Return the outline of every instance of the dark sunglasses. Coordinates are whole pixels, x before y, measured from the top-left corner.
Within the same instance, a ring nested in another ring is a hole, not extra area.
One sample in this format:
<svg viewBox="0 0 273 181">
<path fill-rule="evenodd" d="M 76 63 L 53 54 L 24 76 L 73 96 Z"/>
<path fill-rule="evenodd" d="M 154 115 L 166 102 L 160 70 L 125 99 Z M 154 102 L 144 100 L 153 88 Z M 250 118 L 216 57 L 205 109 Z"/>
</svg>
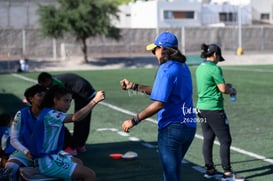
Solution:
<svg viewBox="0 0 273 181">
<path fill-rule="evenodd" d="M 161 48 L 158 46 L 156 46 L 152 51 L 152 52 L 155 56 L 155 52 L 157 48 Z"/>
</svg>

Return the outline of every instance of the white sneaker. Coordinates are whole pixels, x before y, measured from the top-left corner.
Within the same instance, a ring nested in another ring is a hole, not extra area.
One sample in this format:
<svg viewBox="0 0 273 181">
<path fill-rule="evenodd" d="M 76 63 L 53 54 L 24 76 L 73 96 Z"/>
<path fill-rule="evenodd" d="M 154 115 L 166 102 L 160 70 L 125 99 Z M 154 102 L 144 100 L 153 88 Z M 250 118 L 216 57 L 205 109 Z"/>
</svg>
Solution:
<svg viewBox="0 0 273 181">
<path fill-rule="evenodd" d="M 237 175 L 233 173 L 229 174 L 231 175 L 227 175 L 223 174 L 223 176 L 221 180 L 222 181 L 245 181 L 245 178 L 241 176 Z"/>
<path fill-rule="evenodd" d="M 223 174 L 214 169 L 215 170 L 209 171 L 205 171 L 207 172 L 203 175 L 204 177 L 205 178 L 209 179 L 212 178 L 221 178 Z"/>
</svg>

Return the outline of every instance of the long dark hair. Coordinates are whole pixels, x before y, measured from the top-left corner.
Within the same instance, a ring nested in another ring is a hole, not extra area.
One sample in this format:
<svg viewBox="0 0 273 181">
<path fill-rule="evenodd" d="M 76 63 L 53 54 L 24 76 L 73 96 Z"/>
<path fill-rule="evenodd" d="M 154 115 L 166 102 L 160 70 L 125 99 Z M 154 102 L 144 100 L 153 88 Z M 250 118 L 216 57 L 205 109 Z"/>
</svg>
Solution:
<svg viewBox="0 0 273 181">
<path fill-rule="evenodd" d="M 54 105 L 54 98 L 60 98 L 65 95 L 68 94 L 72 94 L 71 91 L 67 90 L 65 87 L 58 85 L 54 85 L 56 86 L 51 87 L 47 92 L 41 104 L 41 108 L 49 107 L 48 108 L 55 106 Z"/>
<path fill-rule="evenodd" d="M 170 48 L 166 47 L 161 47 L 163 48 L 162 53 L 162 55 L 160 59 L 161 63 L 161 64 L 167 62 L 168 60 L 172 60 L 184 63 L 185 61 L 186 63 L 186 57 L 181 53 L 179 49 Z"/>
<path fill-rule="evenodd" d="M 212 56 L 214 52 L 208 52 L 209 45 L 208 45 L 204 43 L 201 45 L 201 49 L 202 51 L 200 56 L 202 57 L 200 58 L 205 58 L 206 59 L 208 57 Z"/>
</svg>

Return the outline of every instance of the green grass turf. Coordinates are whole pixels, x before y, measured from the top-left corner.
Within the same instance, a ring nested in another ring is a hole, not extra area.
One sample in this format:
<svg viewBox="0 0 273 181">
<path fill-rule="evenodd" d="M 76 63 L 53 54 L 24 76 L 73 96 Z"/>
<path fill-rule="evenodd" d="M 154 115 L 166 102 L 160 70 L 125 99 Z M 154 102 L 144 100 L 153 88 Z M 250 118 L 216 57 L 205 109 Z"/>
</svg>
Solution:
<svg viewBox="0 0 273 181">
<path fill-rule="evenodd" d="M 97 180 L 105 181 L 109 180 L 113 181 L 132 180 L 130 181 L 151 180 L 162 180 L 162 171 L 156 147 L 157 125 L 153 123 L 146 121 L 131 130 L 129 135 L 122 136 L 120 127 L 123 121 L 131 116 L 109 108 L 99 104 L 93 111 L 91 128 L 91 132 L 88 141 L 88 152 L 77 155 L 83 160 L 86 165 L 94 169 L 97 174 Z M 223 71 L 226 82 L 231 82 L 238 91 L 237 99 L 237 103 L 231 103 L 228 96 L 225 94 L 225 109 L 229 119 L 233 141 L 232 146 L 273 159 L 272 148 L 273 127 L 272 112 L 272 105 L 273 99 L 271 95 L 273 91 L 273 65 L 268 65 L 264 66 L 224 66 Z M 74 71 L 76 73 L 81 75 L 89 80 L 97 90 L 102 89 L 106 90 L 106 98 L 105 102 L 133 112 L 141 111 L 150 101 L 148 96 L 138 93 L 131 92 L 121 90 L 119 86 L 119 81 L 124 78 L 144 84 L 151 85 L 155 76 L 157 69 L 154 68 L 150 69 L 130 69 L 108 70 Z M 24 106 L 21 102 L 24 90 L 34 83 L 24 80 L 9 74 L 0 74 L 0 113 L 5 112 L 13 114 L 20 108 Z M 273 168 L 272 164 L 234 151 L 231 151 L 231 158 L 233 169 L 239 174 L 245 176 L 248 180 L 263 181 L 272 181 Z M 202 149 L 202 140 L 195 138 L 192 145 L 185 158 L 189 162 L 183 165 L 182 169 L 184 180 L 203 180 L 202 175 L 191 167 L 195 165 L 203 166 Z M 128 151 L 134 151 L 138 153 L 139 157 L 135 160 L 112 160 L 107 156 L 111 153 L 124 153 Z M 214 159 L 218 169 L 221 171 L 219 156 L 219 145 L 214 145 Z M 193 77 L 194 93 L 194 102 L 197 99 L 195 85 L 195 73 L 196 67 L 192 65 L 191 69 Z M 35 80 L 39 72 L 18 74 Z M 143 143 L 149 143 L 155 146 L 154 148 L 143 147 Z M 102 128 L 114 128 L 117 130 L 112 130 L 98 131 Z M 200 125 L 198 125 L 197 133 L 201 135 Z M 130 141 L 130 138 L 137 138 L 141 141 Z M 156 115 L 151 118 L 156 120 Z M 72 128 L 72 123 L 67 126 Z"/>
</svg>

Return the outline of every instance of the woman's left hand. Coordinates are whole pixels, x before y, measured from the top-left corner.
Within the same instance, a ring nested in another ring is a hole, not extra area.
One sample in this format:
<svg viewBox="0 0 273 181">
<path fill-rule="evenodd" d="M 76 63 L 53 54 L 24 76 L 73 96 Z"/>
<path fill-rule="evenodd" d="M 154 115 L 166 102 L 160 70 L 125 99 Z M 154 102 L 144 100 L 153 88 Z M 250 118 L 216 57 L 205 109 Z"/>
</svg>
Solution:
<svg viewBox="0 0 273 181">
<path fill-rule="evenodd" d="M 125 120 L 122 125 L 122 128 L 124 132 L 129 132 L 129 128 L 130 129 L 134 126 L 132 121 L 130 118 L 129 120 Z"/>
</svg>

